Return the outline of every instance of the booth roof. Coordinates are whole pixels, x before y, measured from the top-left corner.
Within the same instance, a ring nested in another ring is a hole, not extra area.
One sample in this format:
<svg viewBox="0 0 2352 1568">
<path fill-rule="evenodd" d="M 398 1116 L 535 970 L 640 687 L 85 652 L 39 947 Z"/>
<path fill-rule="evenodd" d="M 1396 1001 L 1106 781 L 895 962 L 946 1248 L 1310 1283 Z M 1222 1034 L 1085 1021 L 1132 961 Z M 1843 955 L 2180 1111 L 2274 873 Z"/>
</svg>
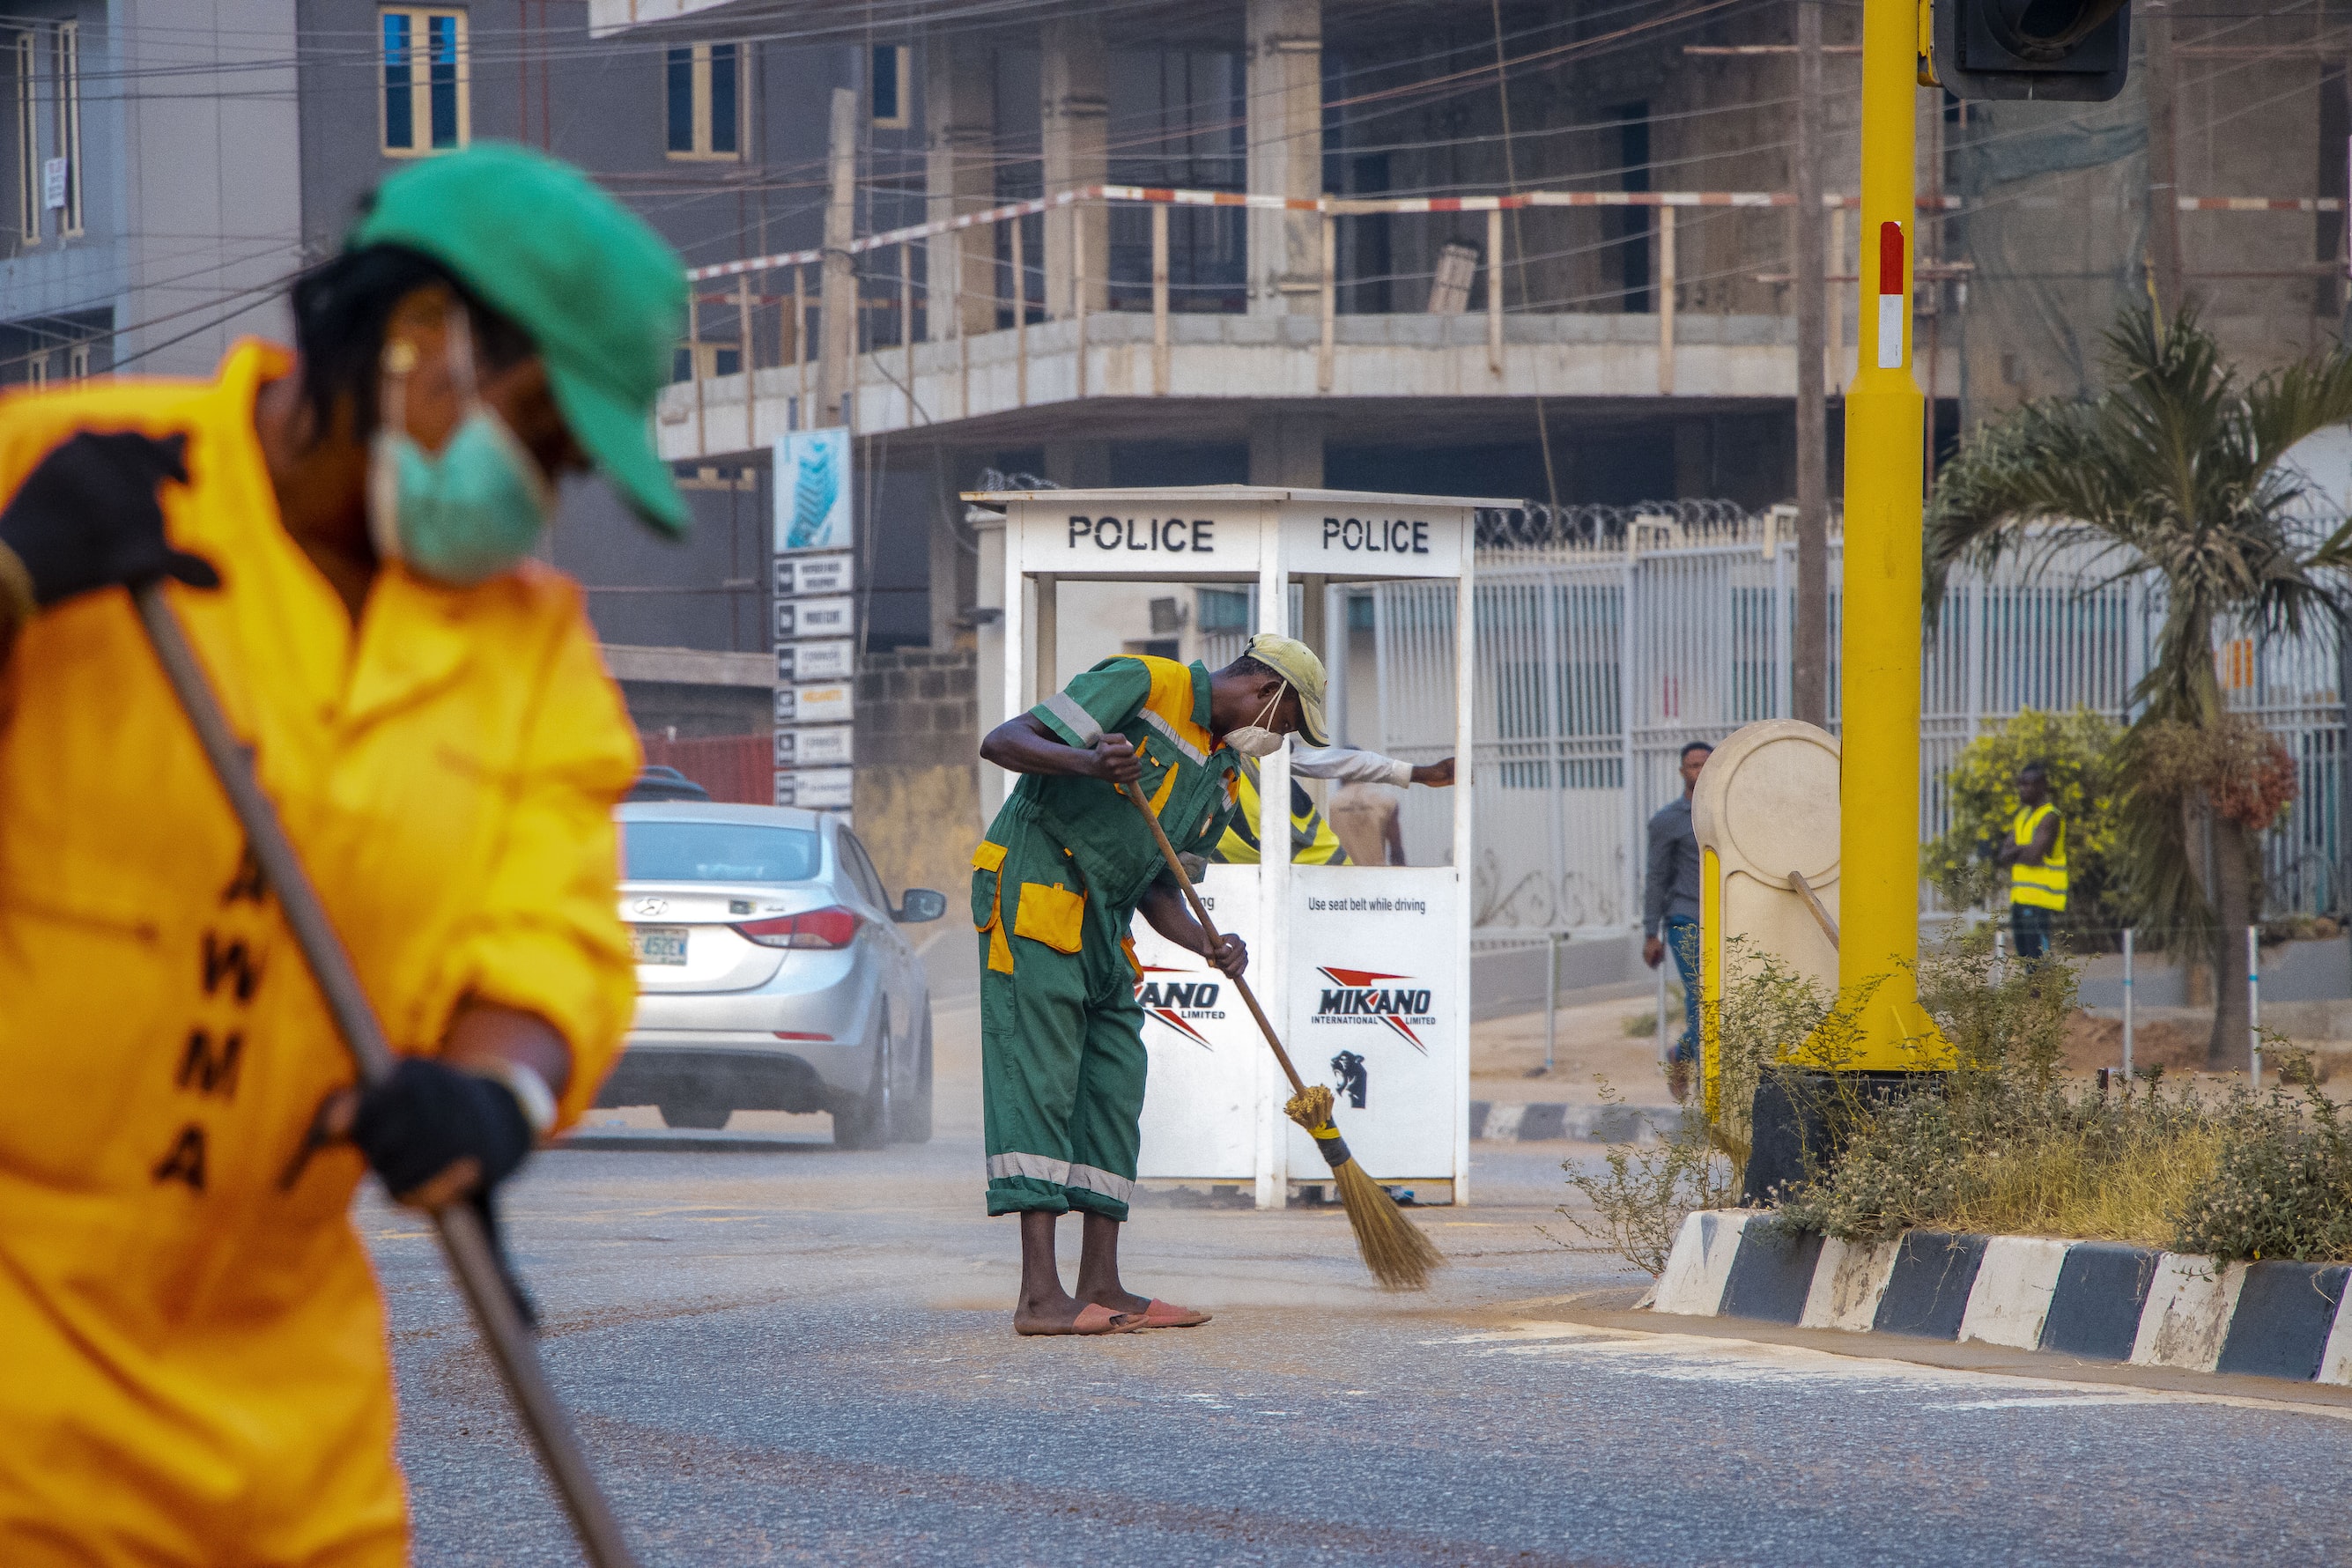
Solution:
<svg viewBox="0 0 2352 1568">
<path fill-rule="evenodd" d="M 1190 500 L 1205 502 L 1296 501 L 1363 509 L 1371 507 L 1512 509 L 1525 505 L 1518 500 L 1226 484 L 1205 486 L 1068 489 L 961 492 L 961 500 L 1000 512 L 1015 501 L 1126 505 Z"/>
</svg>

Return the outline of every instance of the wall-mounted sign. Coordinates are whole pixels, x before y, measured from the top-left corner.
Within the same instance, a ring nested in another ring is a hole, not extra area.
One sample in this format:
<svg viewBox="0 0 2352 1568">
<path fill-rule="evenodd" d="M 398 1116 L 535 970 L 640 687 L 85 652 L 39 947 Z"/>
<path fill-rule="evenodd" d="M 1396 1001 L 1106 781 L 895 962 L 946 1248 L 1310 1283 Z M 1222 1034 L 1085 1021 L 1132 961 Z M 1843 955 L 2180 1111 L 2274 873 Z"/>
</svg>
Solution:
<svg viewBox="0 0 2352 1568">
<path fill-rule="evenodd" d="M 780 438 L 774 447 L 775 496 L 774 552 L 845 551 L 854 547 L 851 450 L 848 433 L 844 427 L 793 432 Z"/>
<path fill-rule="evenodd" d="M 854 717 L 854 686 L 846 681 L 779 687 L 774 693 L 774 720 L 778 726 L 809 723 L 846 722 Z"/>
<path fill-rule="evenodd" d="M 795 726 L 778 728 L 774 733 L 774 764 L 778 767 L 847 766 L 854 762 L 854 727 L 845 725 Z"/>
<path fill-rule="evenodd" d="M 780 639 L 802 637 L 845 637 L 854 636 L 856 621 L 856 598 L 846 595 L 832 597 L 778 601 L 775 609 L 776 636 Z"/>
<path fill-rule="evenodd" d="M 848 767 L 807 770 L 780 771 L 774 774 L 774 804 L 779 806 L 796 806 L 806 809 L 847 810 L 853 805 L 855 772 Z"/>
<path fill-rule="evenodd" d="M 62 210 L 68 206 L 70 163 L 67 157 L 54 157 L 45 161 L 42 165 L 44 205 L 47 210 Z"/>
<path fill-rule="evenodd" d="M 854 585 L 854 557 L 846 553 L 806 556 L 779 555 L 774 558 L 774 593 L 780 598 L 817 595 L 839 595 L 850 593 Z"/>
<path fill-rule="evenodd" d="M 788 684 L 799 681 L 846 681 L 854 679 L 856 672 L 855 644 L 845 639 L 784 643 L 776 647 L 776 667 L 778 681 Z"/>
<path fill-rule="evenodd" d="M 1256 574 L 1270 533 L 1280 532 L 1294 572 L 1333 574 L 1342 579 L 1458 576 L 1471 547 L 1475 504 L 1435 498 L 1314 492 L 1183 496 L 1163 493 L 1149 496 L 1150 507 L 1132 492 L 1044 492 L 1008 508 L 1009 538 L 1016 538 L 1021 570 L 1087 575 Z"/>
</svg>

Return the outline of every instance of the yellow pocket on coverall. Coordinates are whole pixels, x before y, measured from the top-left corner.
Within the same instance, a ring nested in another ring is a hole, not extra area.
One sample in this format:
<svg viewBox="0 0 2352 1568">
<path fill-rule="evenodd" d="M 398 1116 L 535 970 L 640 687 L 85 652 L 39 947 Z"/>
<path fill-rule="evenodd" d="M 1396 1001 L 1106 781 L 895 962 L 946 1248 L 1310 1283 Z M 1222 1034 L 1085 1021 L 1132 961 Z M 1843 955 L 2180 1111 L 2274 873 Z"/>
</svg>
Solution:
<svg viewBox="0 0 2352 1568">
<path fill-rule="evenodd" d="M 1024 882 L 1021 884 L 1013 934 L 1036 941 L 1063 953 L 1077 953 L 1082 946 L 1085 894 L 1061 886 Z"/>
</svg>

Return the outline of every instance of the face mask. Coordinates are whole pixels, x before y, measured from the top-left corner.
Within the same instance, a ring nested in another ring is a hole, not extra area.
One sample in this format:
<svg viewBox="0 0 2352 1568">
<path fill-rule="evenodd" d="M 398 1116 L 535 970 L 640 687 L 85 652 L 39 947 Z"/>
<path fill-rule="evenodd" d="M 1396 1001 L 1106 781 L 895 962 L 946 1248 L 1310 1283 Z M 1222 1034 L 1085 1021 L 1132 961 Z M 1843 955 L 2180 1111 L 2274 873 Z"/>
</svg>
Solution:
<svg viewBox="0 0 2352 1568">
<path fill-rule="evenodd" d="M 530 552 L 552 507 L 551 489 L 533 458 L 498 414 L 477 398 L 469 329 L 462 304 L 451 307 L 449 363 L 467 413 L 438 453 L 426 453 L 407 432 L 404 418 L 404 385 L 415 361 L 413 346 L 396 342 L 386 350 L 380 425 L 371 442 L 368 487 L 371 531 L 380 556 L 401 562 L 419 575 L 450 586 L 469 587 L 511 569 Z"/>
<path fill-rule="evenodd" d="M 1283 734 L 1264 727 L 1263 721 L 1271 716 L 1288 689 L 1286 682 L 1253 722 L 1229 731 L 1225 738 L 1226 745 L 1244 755 L 1255 758 L 1264 758 L 1281 749 L 1285 739 Z"/>
</svg>

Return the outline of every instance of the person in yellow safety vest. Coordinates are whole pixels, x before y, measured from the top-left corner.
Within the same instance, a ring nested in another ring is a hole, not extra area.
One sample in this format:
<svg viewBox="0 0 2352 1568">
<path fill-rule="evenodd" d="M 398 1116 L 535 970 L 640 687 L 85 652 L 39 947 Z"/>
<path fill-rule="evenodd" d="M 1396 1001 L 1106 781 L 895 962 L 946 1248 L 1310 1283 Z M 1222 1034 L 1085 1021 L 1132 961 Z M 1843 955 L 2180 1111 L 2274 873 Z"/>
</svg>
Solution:
<svg viewBox="0 0 2352 1568">
<path fill-rule="evenodd" d="M 683 263 L 656 234 L 575 169 L 517 147 L 476 144 L 390 175 L 343 245 L 292 285 L 295 350 L 242 342 L 210 381 L 100 378 L 0 399 L 0 1563 L 14 1568 L 397 1567 L 409 1556 L 385 1312 L 353 1215 L 353 1192 L 370 1166 L 404 1202 L 482 1205 L 538 1142 L 583 1112 L 621 1047 L 635 1003 L 635 968 L 617 910 L 615 805 L 637 772 L 639 747 L 573 582 L 534 559 L 560 479 L 593 466 L 646 522 L 677 536 L 688 516 L 649 430 L 687 306 Z M 402 1061 L 366 1092 L 124 591 L 161 580 Z"/>
<path fill-rule="evenodd" d="M 2034 761 L 2022 767 L 2014 779 L 2021 805 L 2011 824 L 2009 841 L 1996 848 L 1995 862 L 2010 868 L 2011 877 L 2011 918 L 2019 958 L 2036 961 L 2048 954 L 2054 915 L 2063 911 L 2067 906 L 2068 877 L 2063 818 L 2050 800 L 2044 764 Z"/>
<path fill-rule="evenodd" d="M 1450 787 L 1454 779 L 1454 758 L 1421 766 L 1354 748 L 1294 745 L 1291 754 L 1291 860 L 1293 864 L 1345 865 L 1352 861 L 1339 837 L 1297 780 L 1302 777 L 1352 783 L 1376 783 L 1404 786 L 1414 783 L 1434 787 Z M 1255 759 L 1243 758 L 1235 789 L 1240 807 L 1211 858 L 1218 863 L 1255 864 L 1261 860 L 1259 771 Z"/>
</svg>

